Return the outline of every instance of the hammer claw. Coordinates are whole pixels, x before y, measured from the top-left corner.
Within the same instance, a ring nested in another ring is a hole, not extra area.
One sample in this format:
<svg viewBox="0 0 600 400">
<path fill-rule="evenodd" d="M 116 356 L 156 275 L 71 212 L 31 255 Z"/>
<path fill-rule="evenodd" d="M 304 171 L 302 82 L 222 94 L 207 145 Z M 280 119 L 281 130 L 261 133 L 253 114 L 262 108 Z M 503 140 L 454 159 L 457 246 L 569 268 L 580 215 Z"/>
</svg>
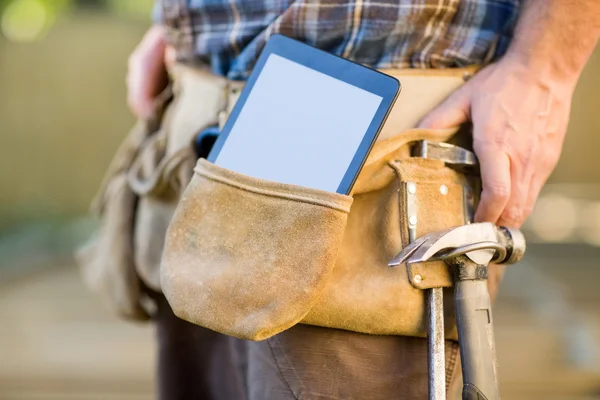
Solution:
<svg viewBox="0 0 600 400">
<path fill-rule="evenodd" d="M 478 263 L 487 265 L 492 259 L 495 253 L 492 249 L 499 250 L 495 247 L 504 247 L 504 243 L 499 243 L 499 230 L 493 223 L 477 223 L 453 228 L 440 232 L 436 232 L 425 235 L 415 241 L 404 248 L 393 260 L 388 263 L 388 266 L 393 267 L 405 263 L 409 264 L 418 263 L 434 260 L 442 260 L 448 258 L 449 254 L 455 253 L 466 254 L 474 261 Z M 522 250 L 519 255 L 522 256 Z"/>
<path fill-rule="evenodd" d="M 427 236 L 423 236 L 402 249 L 401 252 L 396 255 L 388 264 L 389 267 L 395 267 L 404 263 L 422 246 L 427 240 Z"/>
</svg>

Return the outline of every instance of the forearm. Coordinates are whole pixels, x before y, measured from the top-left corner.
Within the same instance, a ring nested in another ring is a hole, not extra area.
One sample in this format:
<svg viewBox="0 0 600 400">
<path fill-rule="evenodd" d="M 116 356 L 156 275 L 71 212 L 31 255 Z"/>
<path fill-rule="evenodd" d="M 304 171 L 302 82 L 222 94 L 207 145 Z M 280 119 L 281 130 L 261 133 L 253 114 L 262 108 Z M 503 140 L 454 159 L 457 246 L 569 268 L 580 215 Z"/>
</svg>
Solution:
<svg viewBox="0 0 600 400">
<path fill-rule="evenodd" d="M 540 74 L 540 77 L 556 77 L 567 80 L 576 80 L 592 52 L 600 35 L 600 0 L 524 0 L 523 9 L 517 25 L 513 41 L 506 55 L 507 59 L 515 59 Z"/>
</svg>

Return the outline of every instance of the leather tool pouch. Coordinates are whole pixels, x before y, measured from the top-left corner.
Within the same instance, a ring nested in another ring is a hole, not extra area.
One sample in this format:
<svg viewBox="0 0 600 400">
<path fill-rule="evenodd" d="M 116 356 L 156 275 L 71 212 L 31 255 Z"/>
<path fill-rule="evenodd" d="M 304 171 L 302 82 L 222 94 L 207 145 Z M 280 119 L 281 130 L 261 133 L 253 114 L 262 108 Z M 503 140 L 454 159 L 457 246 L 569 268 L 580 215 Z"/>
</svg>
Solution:
<svg viewBox="0 0 600 400">
<path fill-rule="evenodd" d="M 143 283 L 136 267 L 136 258 L 140 257 L 140 249 L 135 247 L 136 225 L 140 225 L 140 212 L 145 210 L 144 201 L 131 185 L 129 174 L 132 166 L 141 159 L 149 159 L 141 155 L 142 149 L 147 149 L 159 135 L 163 113 L 172 97 L 169 87 L 156 99 L 154 115 L 147 120 L 140 120 L 130 132 L 116 153 L 107 172 L 100 190 L 92 206 L 92 210 L 99 218 L 99 228 L 93 237 L 78 251 L 76 255 L 86 286 L 121 316 L 127 319 L 142 321 L 150 318 L 153 308 L 145 289 L 147 285 Z M 147 219 L 142 215 L 142 221 Z"/>
<path fill-rule="evenodd" d="M 100 228 L 96 235 L 85 248 L 79 252 L 78 257 L 87 286 L 106 300 L 109 305 L 123 317 L 136 320 L 148 319 L 153 308 L 148 294 L 154 297 L 155 292 L 160 292 L 160 264 L 167 228 L 178 203 L 179 197 L 190 180 L 197 157 L 192 144 L 199 131 L 217 123 L 217 116 L 226 106 L 225 92 L 237 85 L 204 70 L 177 64 L 171 69 L 172 84 L 156 99 L 154 116 L 147 121 L 139 121 L 115 155 L 93 208 L 100 218 Z"/>
<path fill-rule="evenodd" d="M 166 131 L 161 129 L 142 146 L 137 157 L 129 169 L 127 175 L 129 185 L 138 197 L 138 202 L 133 235 L 133 240 L 135 251 L 134 259 L 137 273 L 145 285 L 150 289 L 157 292 L 161 290 L 159 268 L 167 228 L 177 205 L 181 193 L 190 180 L 196 158 L 193 149 L 189 146 L 184 146 L 168 156 L 165 155 Z"/>
<path fill-rule="evenodd" d="M 456 131 L 409 130 L 375 145 L 355 185 L 352 204 L 351 197 L 251 178 L 213 165 L 203 160 L 198 161 L 191 183 L 185 191 L 168 231 L 161 267 L 161 282 L 163 290 L 176 315 L 204 327 L 244 339 L 261 340 L 280 332 L 299 322 L 366 333 L 420 336 L 425 334 L 425 301 L 423 288 L 436 286 L 449 287 L 453 284 L 447 268 L 441 261 L 420 272 L 422 278 L 410 281 L 408 268 L 390 268 L 386 265 L 409 241 L 409 229 L 416 229 L 417 236 L 463 224 L 465 220 L 463 203 L 464 187 L 469 184 L 463 175 L 447 167 L 442 161 L 410 158 L 410 144 L 418 140 L 447 141 Z M 413 219 L 406 205 L 408 182 L 416 184 L 416 203 L 419 207 Z M 447 338 L 457 337 L 453 318 L 447 320 Z M 452 306 L 447 304 L 448 317 L 452 317 Z"/>
<path fill-rule="evenodd" d="M 352 198 L 348 196 L 253 178 L 221 168 L 201 159 L 196 166 L 194 175 L 182 198 L 168 231 L 162 265 L 162 287 L 166 297 L 178 316 L 216 331 L 246 339 L 261 340 L 280 332 L 301 321 L 315 304 L 330 278 L 346 224 Z"/>
</svg>

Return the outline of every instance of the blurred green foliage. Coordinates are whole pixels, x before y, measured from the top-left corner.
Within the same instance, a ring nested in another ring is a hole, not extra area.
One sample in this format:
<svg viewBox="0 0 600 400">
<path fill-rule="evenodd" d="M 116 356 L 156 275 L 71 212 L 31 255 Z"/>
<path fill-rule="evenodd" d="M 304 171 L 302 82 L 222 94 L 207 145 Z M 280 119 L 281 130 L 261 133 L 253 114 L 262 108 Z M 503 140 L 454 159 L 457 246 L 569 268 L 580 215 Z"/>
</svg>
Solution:
<svg viewBox="0 0 600 400">
<path fill-rule="evenodd" d="M 74 11 L 82 9 L 91 9 L 95 11 L 103 11 L 123 17 L 146 21 L 150 21 L 153 0 L 0 0 L 0 33 L 9 40 L 17 42 L 30 42 L 43 38 L 60 17 L 70 14 Z"/>
<path fill-rule="evenodd" d="M 149 20 L 154 0 L 0 0 L 0 17 L 6 12 L 12 12 L 24 21 L 29 16 L 34 16 L 38 9 L 43 9 L 51 26 L 58 17 L 76 9 L 87 8 L 92 8 L 96 10 L 105 10 L 116 14 L 140 19 Z"/>
<path fill-rule="evenodd" d="M 150 18 L 153 2 L 152 0 L 106 0 L 101 2 L 111 11 L 121 15 L 147 20 Z"/>
<path fill-rule="evenodd" d="M 44 5 L 47 9 L 57 13 L 63 12 L 73 7 L 87 7 L 104 8 L 115 11 L 119 13 L 123 12 L 132 15 L 148 15 L 152 7 L 153 0 L 34 0 Z M 0 11 L 4 10 L 8 6 L 13 3 L 23 2 L 23 0 L 0 0 Z"/>
</svg>

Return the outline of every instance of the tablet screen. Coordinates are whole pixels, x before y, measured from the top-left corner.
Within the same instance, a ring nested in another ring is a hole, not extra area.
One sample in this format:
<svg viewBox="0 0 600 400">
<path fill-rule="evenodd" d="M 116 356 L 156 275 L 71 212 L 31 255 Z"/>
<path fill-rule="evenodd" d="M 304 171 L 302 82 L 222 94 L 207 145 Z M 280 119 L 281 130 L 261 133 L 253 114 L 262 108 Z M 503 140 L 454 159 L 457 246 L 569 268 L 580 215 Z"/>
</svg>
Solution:
<svg viewBox="0 0 600 400">
<path fill-rule="evenodd" d="M 253 177 L 334 192 L 338 189 L 382 101 L 380 96 L 275 54 L 270 54 L 214 162 L 218 165 Z"/>
</svg>

